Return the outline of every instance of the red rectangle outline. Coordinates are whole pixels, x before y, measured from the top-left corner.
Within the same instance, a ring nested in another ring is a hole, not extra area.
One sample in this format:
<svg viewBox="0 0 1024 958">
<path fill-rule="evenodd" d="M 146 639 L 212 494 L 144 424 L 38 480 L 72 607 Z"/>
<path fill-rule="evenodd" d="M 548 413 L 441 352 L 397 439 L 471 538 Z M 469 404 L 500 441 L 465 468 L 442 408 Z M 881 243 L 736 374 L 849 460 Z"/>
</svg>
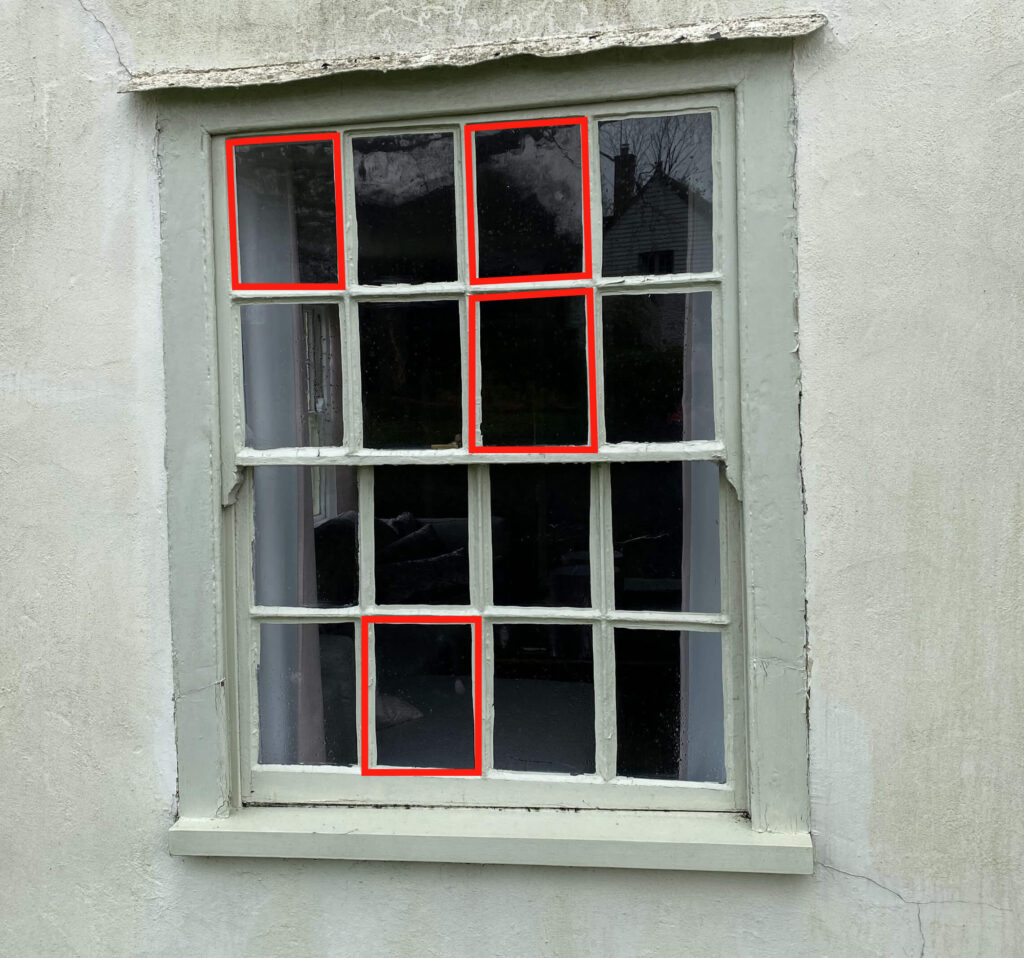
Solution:
<svg viewBox="0 0 1024 958">
<path fill-rule="evenodd" d="M 361 774 L 371 776 L 417 775 L 422 776 L 482 776 L 482 684 L 483 680 L 482 653 L 482 616 L 457 616 L 424 614 L 416 616 L 384 615 L 361 617 L 361 746 L 360 753 Z M 368 763 L 369 743 L 369 682 L 368 661 L 369 625 L 378 623 L 387 624 L 469 624 L 472 632 L 474 669 L 473 681 L 474 735 L 474 753 L 475 767 L 471 769 L 420 768 L 371 768 Z"/>
<path fill-rule="evenodd" d="M 592 278 L 591 227 L 590 198 L 588 122 L 586 116 L 467 124 L 464 131 L 465 171 L 468 256 L 470 285 L 483 285 L 549 281 L 556 282 Z M 561 125 L 576 125 L 580 127 L 581 149 L 583 223 L 583 271 L 576 273 L 546 274 L 482 278 L 477 275 L 476 221 L 474 187 L 473 134 L 481 130 L 509 129 Z"/>
<path fill-rule="evenodd" d="M 467 401 L 469 405 L 469 453 L 596 453 L 598 449 L 597 423 L 596 368 L 594 293 L 590 288 L 575 289 L 531 290 L 470 294 L 468 313 L 468 343 L 469 355 L 468 368 Z M 477 425 L 476 415 L 477 375 L 477 303 L 481 301 L 563 297 L 584 296 L 586 304 L 587 363 L 589 430 L 589 443 L 585 445 L 561 446 L 502 446 L 478 445 L 476 441 Z"/>
<path fill-rule="evenodd" d="M 226 148 L 231 274 L 232 290 L 244 291 L 249 290 L 271 291 L 276 290 L 344 290 L 345 283 L 344 246 L 342 208 L 341 135 L 337 131 L 324 133 L 291 134 L 230 138 L 226 140 Z M 332 141 L 336 227 L 338 283 L 244 283 L 240 282 L 234 158 L 234 147 L 241 145 L 254 145 L 276 143 L 321 141 L 328 140 Z"/>
</svg>

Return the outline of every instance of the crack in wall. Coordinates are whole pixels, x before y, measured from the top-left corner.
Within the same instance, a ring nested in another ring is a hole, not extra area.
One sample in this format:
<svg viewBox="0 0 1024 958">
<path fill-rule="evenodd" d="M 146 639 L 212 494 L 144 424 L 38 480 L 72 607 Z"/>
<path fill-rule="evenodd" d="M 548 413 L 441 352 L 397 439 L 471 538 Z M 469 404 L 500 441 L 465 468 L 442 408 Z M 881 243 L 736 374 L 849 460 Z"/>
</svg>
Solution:
<svg viewBox="0 0 1024 958">
<path fill-rule="evenodd" d="M 133 75 L 123 61 L 117 44 L 110 30 L 105 23 L 93 10 L 86 6 L 83 0 L 78 0 L 78 3 L 81 8 L 95 23 L 99 25 L 108 38 L 113 49 L 118 63 L 121 69 L 131 79 Z"/>
<path fill-rule="evenodd" d="M 961 905 L 988 908 L 1001 913 L 1012 914 L 1013 910 L 987 902 L 962 899 L 921 899 L 909 898 L 893 888 L 867 875 L 851 872 L 823 862 L 816 863 L 822 868 L 841 875 L 866 882 L 891 895 L 903 904 L 914 908 L 917 927 L 920 943 L 919 958 L 925 958 L 927 943 L 923 925 L 922 908 L 927 907 L 937 907 L 945 905 Z"/>
</svg>

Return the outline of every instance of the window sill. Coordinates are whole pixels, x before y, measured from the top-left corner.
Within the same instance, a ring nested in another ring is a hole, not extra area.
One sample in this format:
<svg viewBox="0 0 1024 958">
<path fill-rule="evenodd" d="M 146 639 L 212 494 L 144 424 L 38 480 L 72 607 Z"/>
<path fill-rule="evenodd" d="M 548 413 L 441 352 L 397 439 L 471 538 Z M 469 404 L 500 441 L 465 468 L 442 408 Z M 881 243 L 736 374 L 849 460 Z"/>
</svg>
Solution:
<svg viewBox="0 0 1024 958">
<path fill-rule="evenodd" d="M 608 811 L 600 810 L 564 811 L 548 809 L 248 807 L 217 819 L 180 819 L 169 832 L 170 853 L 174 855 L 490 863 L 799 874 L 810 874 L 814 865 L 810 834 L 757 833 L 745 817 L 720 813 Z"/>
</svg>

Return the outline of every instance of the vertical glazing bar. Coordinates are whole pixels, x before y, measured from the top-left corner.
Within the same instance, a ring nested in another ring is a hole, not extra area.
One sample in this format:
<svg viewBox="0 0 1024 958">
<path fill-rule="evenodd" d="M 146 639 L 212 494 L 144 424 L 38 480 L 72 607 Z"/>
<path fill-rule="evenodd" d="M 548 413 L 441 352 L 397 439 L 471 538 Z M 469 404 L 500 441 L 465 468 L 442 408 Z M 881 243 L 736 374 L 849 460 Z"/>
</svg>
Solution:
<svg viewBox="0 0 1024 958">
<path fill-rule="evenodd" d="M 595 714 L 596 770 L 603 779 L 608 780 L 615 776 L 617 741 L 615 698 L 615 666 L 613 628 L 604 618 L 611 610 L 614 598 L 614 560 L 611 530 L 609 463 L 595 463 L 591 470 L 591 545 L 593 602 L 600 615 L 594 626 L 593 642 Z"/>
<path fill-rule="evenodd" d="M 490 603 L 491 587 L 490 555 L 491 557 L 489 474 L 487 465 L 467 466 L 469 499 L 468 508 L 468 530 L 470 597 L 470 606 L 477 611 L 482 611 Z M 493 695 L 490 662 L 493 656 L 492 630 L 485 624 L 482 635 L 482 666 L 483 686 L 481 699 L 482 707 L 482 742 L 483 768 L 485 772 L 491 768 L 493 713 Z M 472 674 L 476 674 L 476 661 Z"/>
<path fill-rule="evenodd" d="M 480 306 L 469 299 L 466 306 L 467 319 L 472 321 L 476 336 L 469 337 L 467 329 L 467 342 L 464 348 L 464 353 L 471 368 L 467 370 L 467 382 L 464 387 L 467 410 L 472 402 L 474 412 L 467 422 L 473 424 L 474 436 L 470 437 L 475 445 L 482 445 L 482 398 L 481 383 L 482 375 L 480 343 Z M 467 423 L 466 429 L 471 428 Z"/>
<path fill-rule="evenodd" d="M 374 467 L 364 466 L 357 469 L 358 497 L 358 535 L 359 605 L 364 614 L 366 609 L 373 605 L 375 596 L 374 531 Z M 375 720 L 375 697 L 371 690 L 367 706 L 369 718 L 367 731 L 368 737 L 368 761 L 371 766 L 376 757 Z M 371 628 L 370 649 L 366 664 L 370 690 L 375 689 L 375 661 L 372 653 L 373 645 Z M 356 623 L 357 677 L 361 676 L 361 654 L 360 623 Z M 357 695 L 357 721 L 361 723 L 363 714 L 362 685 L 361 679 L 356 684 L 360 691 Z M 362 729 L 357 729 L 357 742 L 362 742 Z"/>
<path fill-rule="evenodd" d="M 588 151 L 590 186 L 589 192 L 591 236 L 592 276 L 597 277 L 601 275 L 603 252 L 603 228 L 604 218 L 602 204 L 603 193 L 601 180 L 599 128 L 600 122 L 594 117 L 589 115 L 587 124 L 588 134 Z"/>
<path fill-rule="evenodd" d="M 350 288 L 358 282 L 357 266 L 358 262 L 358 238 L 355 211 L 355 179 L 351 140 L 351 134 L 341 134 L 342 198 L 342 209 L 338 211 L 343 224 L 344 236 L 345 271 L 346 287 Z"/>
<path fill-rule="evenodd" d="M 464 284 L 468 283 L 468 263 L 467 252 L 468 248 L 466 211 L 466 177 L 469 173 L 465 166 L 464 145 L 464 128 L 461 124 L 453 130 L 454 148 L 454 173 L 457 257 L 458 268 L 457 273 L 458 281 Z"/>
<path fill-rule="evenodd" d="M 482 712 L 482 774 L 486 777 L 493 768 L 494 691 L 494 646 L 493 623 L 485 619 L 483 624 L 482 639 L 482 675 L 483 679 Z"/>
<path fill-rule="evenodd" d="M 376 702 L 375 636 L 375 631 L 372 623 L 369 627 L 367 653 L 367 672 L 368 678 L 366 695 L 368 700 L 366 709 L 367 721 L 366 737 L 368 754 L 367 759 L 367 767 L 375 767 L 377 763 L 377 748 L 375 710 Z M 359 703 L 361 709 L 363 703 Z"/>
<path fill-rule="evenodd" d="M 470 371 L 468 316 L 469 307 L 465 296 L 461 296 L 459 300 L 459 316 L 461 393 L 462 401 L 460 407 L 461 416 L 460 447 L 464 449 L 469 446 L 468 428 L 472 419 L 469 415 L 469 403 L 475 401 L 474 397 L 470 395 L 469 384 L 471 380 Z"/>
<path fill-rule="evenodd" d="M 341 326 L 340 335 L 343 404 L 344 445 L 351 450 L 361 449 L 363 444 L 361 382 L 358 303 L 346 294 L 340 305 L 339 313 Z"/>
<path fill-rule="evenodd" d="M 594 291 L 594 323 L 596 380 L 597 442 L 599 447 L 606 442 L 605 403 L 604 387 L 603 324 L 603 296 L 599 290 Z"/>
</svg>

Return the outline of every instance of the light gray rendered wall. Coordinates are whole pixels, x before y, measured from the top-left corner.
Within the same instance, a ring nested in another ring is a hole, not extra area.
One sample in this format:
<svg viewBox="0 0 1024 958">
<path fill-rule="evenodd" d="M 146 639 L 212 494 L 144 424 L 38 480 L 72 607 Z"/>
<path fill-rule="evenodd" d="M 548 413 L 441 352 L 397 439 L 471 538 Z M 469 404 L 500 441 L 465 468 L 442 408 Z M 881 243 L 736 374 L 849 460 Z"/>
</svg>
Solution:
<svg viewBox="0 0 1024 958">
<path fill-rule="evenodd" d="M 156 130 L 153 102 L 114 93 L 124 70 L 222 67 L 627 26 L 659 26 L 702 18 L 807 11 L 790 0 L 414 2 L 140 0 L 9 0 L 0 6 L 0 760 L 0 955 L 517 956 L 1014 956 L 1024 940 L 1024 500 L 1021 157 L 1024 146 L 1024 12 L 1017 0 L 829 0 L 829 28 L 796 44 L 802 411 L 807 511 L 812 817 L 819 867 L 812 878 L 471 866 L 170 859 L 165 850 L 175 788 L 167 582 Z"/>
</svg>

